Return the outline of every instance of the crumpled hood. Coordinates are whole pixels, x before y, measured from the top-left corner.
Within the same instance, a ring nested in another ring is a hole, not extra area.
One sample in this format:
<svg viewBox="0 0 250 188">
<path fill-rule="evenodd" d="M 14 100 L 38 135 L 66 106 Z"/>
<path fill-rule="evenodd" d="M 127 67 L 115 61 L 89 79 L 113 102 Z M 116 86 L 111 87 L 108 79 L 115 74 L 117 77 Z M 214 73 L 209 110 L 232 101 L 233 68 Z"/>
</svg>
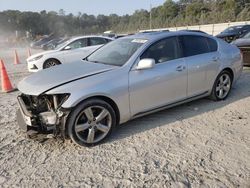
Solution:
<svg viewBox="0 0 250 188">
<path fill-rule="evenodd" d="M 81 62 L 77 61 L 72 63 L 64 64 L 49 68 L 38 72 L 33 74 L 32 75 L 25 78 L 18 84 L 18 90 L 25 94 L 37 96 L 51 89 L 75 80 L 82 79 L 86 77 L 92 76 L 111 70 L 116 68 L 116 66 L 107 65 L 95 63 L 93 63 L 85 61 Z"/>
</svg>

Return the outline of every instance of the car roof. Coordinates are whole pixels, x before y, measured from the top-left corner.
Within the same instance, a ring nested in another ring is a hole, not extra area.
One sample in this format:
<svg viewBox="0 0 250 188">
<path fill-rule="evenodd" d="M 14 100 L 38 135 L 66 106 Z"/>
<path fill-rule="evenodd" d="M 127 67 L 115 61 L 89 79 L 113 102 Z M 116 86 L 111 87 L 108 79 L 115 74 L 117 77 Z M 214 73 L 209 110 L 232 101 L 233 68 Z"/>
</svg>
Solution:
<svg viewBox="0 0 250 188">
<path fill-rule="evenodd" d="M 151 41 L 157 40 L 167 37 L 175 36 L 190 35 L 195 35 L 200 36 L 211 37 L 211 36 L 205 33 L 198 32 L 186 31 L 174 31 L 170 32 L 159 32 L 143 33 L 137 33 L 137 34 L 125 37 L 123 38 L 130 38 L 141 39 L 145 39 Z"/>
<path fill-rule="evenodd" d="M 240 27 L 241 28 L 246 26 L 250 26 L 250 25 L 246 24 L 244 25 L 238 25 L 228 27 L 230 28 L 235 28 Z"/>
<path fill-rule="evenodd" d="M 187 29 L 182 30 L 181 31 L 194 32 L 204 33 L 207 34 L 206 32 L 199 30 Z"/>
<path fill-rule="evenodd" d="M 98 37 L 107 39 L 111 40 L 115 40 L 113 38 L 101 36 L 102 35 L 86 35 L 84 36 L 74 36 L 70 38 L 68 38 L 65 42 L 64 40 L 65 45 L 61 46 L 59 49 L 59 50 L 64 48 L 66 46 L 72 42 L 76 40 L 81 39 L 92 37 Z"/>
<path fill-rule="evenodd" d="M 86 35 L 84 36 L 74 36 L 68 39 L 68 43 L 69 43 L 76 40 L 81 39 L 93 37 L 103 38 L 111 40 L 115 40 L 112 38 L 99 35 Z"/>
</svg>

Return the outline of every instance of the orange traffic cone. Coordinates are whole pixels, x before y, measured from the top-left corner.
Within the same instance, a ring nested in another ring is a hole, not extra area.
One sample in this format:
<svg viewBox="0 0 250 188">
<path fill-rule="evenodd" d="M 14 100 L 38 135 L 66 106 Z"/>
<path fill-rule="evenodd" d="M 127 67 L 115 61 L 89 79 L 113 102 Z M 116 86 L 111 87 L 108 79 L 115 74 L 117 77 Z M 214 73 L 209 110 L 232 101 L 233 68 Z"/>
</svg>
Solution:
<svg viewBox="0 0 250 188">
<path fill-rule="evenodd" d="M 9 79 L 6 69 L 2 60 L 0 60 L 0 64 L 1 78 L 2 92 L 10 92 L 15 90 L 12 86 L 12 85 Z"/>
<path fill-rule="evenodd" d="M 20 64 L 19 58 L 16 50 L 15 49 L 14 60 L 14 64 L 17 65 L 15 64 Z"/>
<path fill-rule="evenodd" d="M 28 59 L 31 55 L 31 53 L 30 48 L 28 48 L 27 57 Z"/>
</svg>

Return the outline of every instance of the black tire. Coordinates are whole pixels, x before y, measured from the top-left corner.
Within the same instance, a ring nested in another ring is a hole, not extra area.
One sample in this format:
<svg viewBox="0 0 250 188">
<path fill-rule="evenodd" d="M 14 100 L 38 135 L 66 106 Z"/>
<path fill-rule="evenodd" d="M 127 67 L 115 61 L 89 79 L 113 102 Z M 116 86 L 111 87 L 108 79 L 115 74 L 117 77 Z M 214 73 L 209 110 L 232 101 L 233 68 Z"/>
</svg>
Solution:
<svg viewBox="0 0 250 188">
<path fill-rule="evenodd" d="M 221 72 L 217 77 L 213 86 L 212 92 L 211 93 L 210 98 L 215 101 L 225 100 L 228 96 L 231 90 L 233 80 L 233 76 L 232 75 L 229 71 L 225 70 Z M 222 79 L 227 78 L 229 79 L 229 82 L 225 84 L 221 84 L 221 80 L 220 82 L 221 77 Z M 220 95 L 220 90 L 223 90 L 223 88 L 228 88 L 227 92 L 225 89 L 225 93 L 222 95 Z M 219 92 L 218 90 L 219 88 Z"/>
<path fill-rule="evenodd" d="M 98 144 L 104 141 L 113 131 L 116 125 L 116 115 L 114 110 L 111 106 L 111 105 L 104 101 L 99 99 L 92 99 L 85 101 L 77 106 L 70 114 L 68 118 L 66 126 L 67 128 L 67 132 L 72 141 L 77 144 L 83 146 L 93 146 Z M 106 110 L 108 114 L 102 120 L 102 122 L 97 122 L 98 120 L 98 116 L 105 110 Z M 86 114 L 86 112 L 90 109 L 92 112 L 92 114 L 94 118 L 92 122 L 91 123 L 89 119 Z M 92 141 L 94 142 L 89 142 L 89 138 L 92 132 L 94 132 L 94 139 L 96 138 L 97 139 Z M 105 129 L 100 130 L 98 126 L 100 126 L 100 125 L 105 127 Z M 89 126 L 88 128 L 86 127 Z M 81 128 L 76 128 L 79 127 Z M 80 130 L 83 129 L 85 130 Z"/>
<path fill-rule="evenodd" d="M 49 59 L 45 61 L 43 65 L 43 69 L 47 69 L 48 68 L 61 64 L 57 59 Z"/>
</svg>

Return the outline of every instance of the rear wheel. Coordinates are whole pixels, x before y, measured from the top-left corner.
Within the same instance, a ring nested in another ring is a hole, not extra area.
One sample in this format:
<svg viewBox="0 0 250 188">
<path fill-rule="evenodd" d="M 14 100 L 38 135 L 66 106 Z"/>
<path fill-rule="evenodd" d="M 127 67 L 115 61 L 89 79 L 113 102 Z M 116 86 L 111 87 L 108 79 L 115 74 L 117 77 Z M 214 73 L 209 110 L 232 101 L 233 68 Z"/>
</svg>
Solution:
<svg viewBox="0 0 250 188">
<path fill-rule="evenodd" d="M 46 69 L 57 65 L 61 64 L 58 60 L 54 59 L 50 59 L 48 60 L 44 63 L 43 68 Z"/>
<path fill-rule="evenodd" d="M 232 74 L 227 71 L 222 71 L 217 78 L 214 84 L 213 89 L 211 94 L 211 98 L 216 101 L 223 100 L 225 100 L 228 96 L 231 90 L 232 84 Z"/>
<path fill-rule="evenodd" d="M 76 143 L 83 146 L 83 145 L 88 146 L 95 145 L 101 142 L 109 136 L 113 130 L 116 124 L 116 117 L 115 113 L 113 109 L 109 104 L 104 101 L 97 99 L 92 99 L 87 101 L 76 107 L 70 115 L 68 121 L 68 133 L 71 139 Z"/>
</svg>

